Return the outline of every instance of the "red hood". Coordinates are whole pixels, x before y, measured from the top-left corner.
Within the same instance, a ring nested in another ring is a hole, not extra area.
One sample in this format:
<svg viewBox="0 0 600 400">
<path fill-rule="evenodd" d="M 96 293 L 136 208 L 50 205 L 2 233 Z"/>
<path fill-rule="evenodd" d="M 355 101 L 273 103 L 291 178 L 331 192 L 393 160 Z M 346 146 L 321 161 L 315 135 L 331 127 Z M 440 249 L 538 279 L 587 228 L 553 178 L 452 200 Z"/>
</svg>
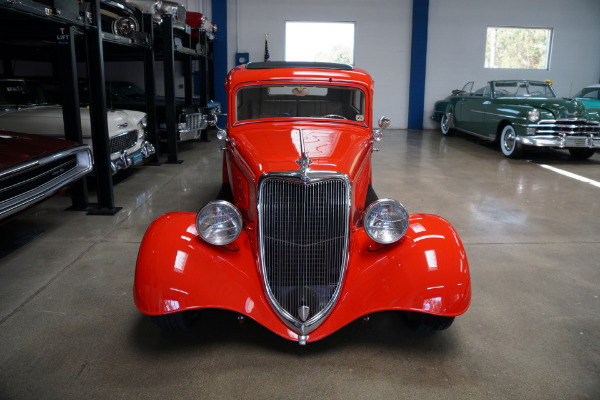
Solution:
<svg viewBox="0 0 600 400">
<path fill-rule="evenodd" d="M 303 132 L 305 150 L 312 162 L 310 168 L 314 170 L 335 171 L 345 173 L 353 180 L 363 163 L 365 156 L 369 154 L 371 134 L 368 129 L 347 124 L 322 124 L 254 123 L 233 128 L 230 137 L 230 143 L 234 152 L 250 170 L 256 181 L 265 172 L 298 170 L 300 166 L 295 162 L 301 157 L 301 149 L 299 129 Z"/>
<path fill-rule="evenodd" d="M 77 144 L 67 140 L 55 138 L 22 133 L 18 133 L 5 131 L 0 131 L 0 169 L 25 161 L 29 159 L 36 158 L 44 154 L 72 147 Z"/>
</svg>

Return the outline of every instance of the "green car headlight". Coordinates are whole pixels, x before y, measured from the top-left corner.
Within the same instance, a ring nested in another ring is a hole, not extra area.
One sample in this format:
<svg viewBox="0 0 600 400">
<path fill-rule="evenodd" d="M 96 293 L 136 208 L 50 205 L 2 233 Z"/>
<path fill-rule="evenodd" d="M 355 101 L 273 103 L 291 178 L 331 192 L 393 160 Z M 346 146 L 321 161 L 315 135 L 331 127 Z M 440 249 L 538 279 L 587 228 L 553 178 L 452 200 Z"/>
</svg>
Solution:
<svg viewBox="0 0 600 400">
<path fill-rule="evenodd" d="M 366 211 L 363 218 L 364 228 L 368 236 L 377 243 L 386 244 L 394 243 L 403 237 L 407 230 L 409 225 L 409 215 L 403 205 L 396 200 L 388 199 L 380 199 L 369 206 Z"/>
<path fill-rule="evenodd" d="M 199 211 L 196 218 L 196 226 L 198 233 L 206 242 L 216 245 L 227 245 L 234 241 L 241 233 L 243 224 L 241 215 L 238 209 L 232 204 L 226 201 L 219 200 L 210 202 Z"/>
<path fill-rule="evenodd" d="M 528 120 L 532 122 L 537 122 L 540 118 L 540 113 L 538 109 L 534 109 L 528 112 Z"/>
</svg>

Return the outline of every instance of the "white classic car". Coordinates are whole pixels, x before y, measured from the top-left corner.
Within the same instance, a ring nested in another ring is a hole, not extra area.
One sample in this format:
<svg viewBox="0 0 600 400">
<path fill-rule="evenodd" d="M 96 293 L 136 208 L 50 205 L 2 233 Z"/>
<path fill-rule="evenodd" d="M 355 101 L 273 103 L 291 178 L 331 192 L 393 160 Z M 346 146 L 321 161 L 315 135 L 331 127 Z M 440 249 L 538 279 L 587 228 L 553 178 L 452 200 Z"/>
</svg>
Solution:
<svg viewBox="0 0 600 400">
<path fill-rule="evenodd" d="M 0 129 L 4 130 L 64 138 L 64 126 L 62 108 L 53 97 L 52 93 L 44 90 L 44 84 L 34 80 L 16 79 L 2 79 L 0 83 Z M 155 153 L 155 147 L 147 141 L 145 132 L 147 116 L 144 112 L 128 110 L 108 110 L 107 119 L 109 132 L 111 167 L 113 174 L 132 165 L 140 164 L 146 158 Z M 83 138 L 83 142 L 92 146 L 91 125 L 89 108 L 81 107 L 80 112 Z"/>
</svg>

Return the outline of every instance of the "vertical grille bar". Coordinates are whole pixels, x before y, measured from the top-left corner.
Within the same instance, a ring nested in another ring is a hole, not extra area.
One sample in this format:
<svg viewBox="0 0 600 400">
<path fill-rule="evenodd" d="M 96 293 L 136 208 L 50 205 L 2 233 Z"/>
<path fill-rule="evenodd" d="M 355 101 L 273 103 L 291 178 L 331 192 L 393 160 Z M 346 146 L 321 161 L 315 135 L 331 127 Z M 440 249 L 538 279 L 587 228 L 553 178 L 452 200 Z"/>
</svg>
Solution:
<svg viewBox="0 0 600 400">
<path fill-rule="evenodd" d="M 341 283 L 346 262 L 349 216 L 349 188 L 345 180 L 337 179 L 328 179 L 306 184 L 290 179 L 270 178 L 263 181 L 260 190 L 260 240 L 264 277 L 269 294 L 276 307 L 287 313 L 286 318 L 294 320 L 300 324 L 304 322 L 299 315 L 299 307 L 308 307 L 310 311 L 308 319 L 314 318 L 330 306 Z"/>
</svg>

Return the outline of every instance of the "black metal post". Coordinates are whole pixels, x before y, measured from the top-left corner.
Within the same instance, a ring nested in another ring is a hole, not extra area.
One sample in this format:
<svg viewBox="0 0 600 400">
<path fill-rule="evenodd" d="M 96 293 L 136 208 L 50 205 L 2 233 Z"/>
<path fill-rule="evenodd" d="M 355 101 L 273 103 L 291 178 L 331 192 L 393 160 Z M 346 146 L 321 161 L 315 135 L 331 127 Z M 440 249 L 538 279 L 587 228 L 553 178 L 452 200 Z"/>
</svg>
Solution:
<svg viewBox="0 0 600 400">
<path fill-rule="evenodd" d="M 155 148 L 156 153 L 149 157 L 149 162 L 145 165 L 161 165 L 159 154 L 159 139 L 157 126 L 156 109 L 156 85 L 155 81 L 154 48 L 153 18 L 151 14 L 143 14 L 143 24 L 144 32 L 148 34 L 150 47 L 144 50 L 144 76 L 146 100 L 146 112 L 148 116 L 147 123 L 147 139 L 152 143 Z"/>
<path fill-rule="evenodd" d="M 86 40 L 88 75 L 88 84 L 90 95 L 90 110 L 95 174 L 96 178 L 98 203 L 96 208 L 91 210 L 88 214 L 103 215 L 115 215 L 121 207 L 115 207 L 111 166 L 107 116 L 103 49 L 99 0 L 92 0 L 91 5 L 93 24 L 93 28 L 87 29 L 85 36 Z"/>
<path fill-rule="evenodd" d="M 176 113 L 175 94 L 174 71 L 174 43 L 172 17 L 169 13 L 163 16 L 162 28 L 163 30 L 163 52 L 164 74 L 165 106 L 166 133 L 167 137 L 167 163 L 180 163 L 184 161 L 178 160 L 177 141 L 177 126 Z"/>
<path fill-rule="evenodd" d="M 56 66 L 58 70 L 55 74 L 59 79 L 63 94 L 62 105 L 65 134 L 65 138 L 77 142 L 82 142 L 82 133 L 78 86 L 78 80 L 76 64 L 75 34 L 76 30 L 74 26 L 58 28 L 60 38 L 58 42 L 59 48 Z M 67 209 L 71 210 L 89 210 L 87 180 L 83 178 L 72 184 L 70 190 L 71 194 L 72 206 Z"/>
<path fill-rule="evenodd" d="M 204 109 L 206 109 L 209 99 L 209 85 L 208 62 L 209 55 L 208 54 L 208 46 L 206 34 L 205 32 L 199 32 L 199 38 L 200 44 L 205 50 L 204 54 L 200 57 L 199 64 L 199 88 L 200 106 Z M 201 132 L 200 141 L 205 142 L 209 142 L 208 135 L 208 129 L 205 129 Z"/>
<path fill-rule="evenodd" d="M 184 82 L 184 87 L 185 105 L 191 105 L 192 103 L 193 92 L 192 91 L 192 57 L 186 54 L 183 58 Z"/>
</svg>

